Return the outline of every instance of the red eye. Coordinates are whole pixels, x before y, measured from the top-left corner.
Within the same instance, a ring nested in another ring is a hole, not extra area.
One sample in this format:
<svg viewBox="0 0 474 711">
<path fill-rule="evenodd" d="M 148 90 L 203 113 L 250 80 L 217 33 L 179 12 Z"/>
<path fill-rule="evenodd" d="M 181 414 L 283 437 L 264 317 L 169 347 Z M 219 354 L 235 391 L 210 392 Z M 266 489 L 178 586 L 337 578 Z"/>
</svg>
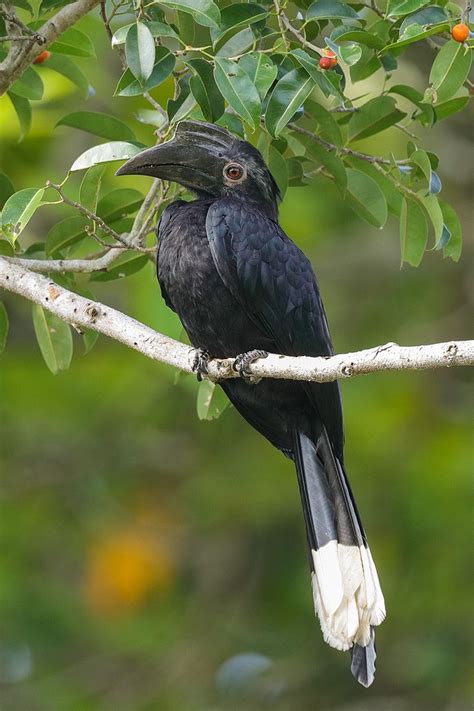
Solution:
<svg viewBox="0 0 474 711">
<path fill-rule="evenodd" d="M 240 164 L 236 163 L 231 163 L 224 167 L 224 173 L 227 178 L 233 181 L 237 181 L 241 179 L 244 173 L 244 169 Z"/>
</svg>

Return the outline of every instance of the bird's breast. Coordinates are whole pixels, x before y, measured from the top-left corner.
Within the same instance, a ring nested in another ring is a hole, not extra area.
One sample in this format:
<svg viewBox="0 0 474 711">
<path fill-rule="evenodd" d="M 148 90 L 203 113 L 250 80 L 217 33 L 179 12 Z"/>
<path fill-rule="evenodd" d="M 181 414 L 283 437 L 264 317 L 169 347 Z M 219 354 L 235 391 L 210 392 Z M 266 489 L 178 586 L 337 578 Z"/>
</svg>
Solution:
<svg viewBox="0 0 474 711">
<path fill-rule="evenodd" d="M 177 313 L 194 346 L 207 350 L 215 357 L 227 357 L 254 348 L 269 348 L 269 343 L 257 330 L 255 326 L 224 284 L 217 270 L 212 256 L 206 231 L 207 200 L 181 204 L 164 223 L 159 233 L 158 277 L 162 290 L 171 306 Z"/>
</svg>

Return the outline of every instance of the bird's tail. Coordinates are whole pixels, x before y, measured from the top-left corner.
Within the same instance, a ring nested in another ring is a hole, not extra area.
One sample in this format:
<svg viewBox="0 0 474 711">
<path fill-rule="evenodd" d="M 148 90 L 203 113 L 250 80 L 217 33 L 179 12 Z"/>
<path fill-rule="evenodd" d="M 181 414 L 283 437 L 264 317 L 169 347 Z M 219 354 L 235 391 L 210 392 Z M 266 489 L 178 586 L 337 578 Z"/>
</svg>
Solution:
<svg viewBox="0 0 474 711">
<path fill-rule="evenodd" d="M 385 605 L 376 570 L 343 466 L 334 454 L 325 429 L 321 428 L 314 440 L 300 431 L 295 434 L 295 459 L 308 539 L 314 603 L 325 641 L 330 645 L 340 650 L 351 650 L 352 658 L 351 670 L 356 679 L 366 687 L 373 682 L 375 671 L 375 642 L 374 627 L 382 622 L 385 616 Z"/>
</svg>

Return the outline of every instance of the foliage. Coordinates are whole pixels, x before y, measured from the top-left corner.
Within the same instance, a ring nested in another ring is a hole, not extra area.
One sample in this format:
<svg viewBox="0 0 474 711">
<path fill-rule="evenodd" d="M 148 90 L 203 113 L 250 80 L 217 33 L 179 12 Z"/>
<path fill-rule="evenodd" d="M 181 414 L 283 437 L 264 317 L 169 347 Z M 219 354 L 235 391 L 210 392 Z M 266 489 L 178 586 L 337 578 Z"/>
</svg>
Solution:
<svg viewBox="0 0 474 711">
<path fill-rule="evenodd" d="M 102 191 L 102 165 L 130 157 L 145 147 L 136 137 L 139 121 L 154 127 L 158 142 L 168 139 L 180 119 L 189 118 L 216 122 L 259 146 L 284 194 L 289 186 L 307 186 L 318 174 L 335 183 L 342 197 L 361 219 L 382 230 L 390 213 L 400 222 L 401 260 L 417 267 L 425 253 L 432 232 L 432 248 L 458 261 L 461 250 L 461 227 L 453 207 L 439 200 L 443 167 L 434 153 L 424 150 L 413 131 L 430 130 L 434 125 L 466 107 L 470 95 L 465 85 L 471 62 L 472 43 L 452 40 L 449 31 L 468 16 L 455 2 L 432 4 L 427 0 L 389 0 L 387 4 L 346 3 L 339 0 L 318 0 L 290 5 L 274 3 L 216 3 L 212 0 L 167 0 L 134 4 L 125 0 L 112 0 L 100 13 L 124 69 L 113 94 L 118 97 L 140 97 L 153 108 L 137 110 L 133 127 L 104 111 L 84 111 L 81 98 L 92 91 L 93 77 L 86 75 L 80 63 L 96 54 L 93 40 L 77 26 L 70 27 L 50 45 L 50 56 L 30 67 L 10 86 L 8 94 L 20 122 L 20 141 L 29 132 L 34 104 L 41 101 L 44 93 L 43 66 L 60 73 L 78 87 L 76 110 L 64 114 L 57 123 L 108 140 L 83 152 L 73 162 L 61 185 L 26 187 L 15 193 L 8 175 L 0 175 L 0 193 L 2 200 L 1 253 L 67 260 L 77 254 L 97 255 L 97 249 L 122 248 L 108 270 L 91 276 L 90 281 L 120 279 L 144 267 L 152 251 L 153 219 L 175 195 L 175 188 L 160 187 L 140 209 L 144 195 L 125 189 Z M 434 55 L 424 94 L 408 83 L 397 82 L 397 68 L 404 54 L 419 44 Z M 70 212 L 53 226 L 43 242 L 26 248 L 19 237 L 38 208 L 58 202 L 69 204 Z M 67 2 L 44 2 L 33 8 L 22 0 L 15 4 L 28 32 L 38 32 Z M 405 156 L 389 151 L 384 157 L 360 150 L 362 141 L 389 130 L 408 134 Z M 78 202 L 67 198 L 64 192 L 76 171 L 84 171 Z M 68 365 L 69 356 L 58 363 L 39 336 L 42 353 L 53 372 Z M 69 328 L 54 329 L 54 337 L 65 354 L 69 354 Z M 330 70 L 321 69 L 317 60 L 329 50 L 335 54 L 338 63 Z M 367 92 L 363 83 L 374 75 L 381 80 Z M 66 280 L 70 287 L 79 288 L 71 267 Z M 37 334 L 47 332 L 48 318 L 40 330 L 38 313 L 35 322 Z M 4 35 L 2 57 L 10 44 Z"/>
</svg>

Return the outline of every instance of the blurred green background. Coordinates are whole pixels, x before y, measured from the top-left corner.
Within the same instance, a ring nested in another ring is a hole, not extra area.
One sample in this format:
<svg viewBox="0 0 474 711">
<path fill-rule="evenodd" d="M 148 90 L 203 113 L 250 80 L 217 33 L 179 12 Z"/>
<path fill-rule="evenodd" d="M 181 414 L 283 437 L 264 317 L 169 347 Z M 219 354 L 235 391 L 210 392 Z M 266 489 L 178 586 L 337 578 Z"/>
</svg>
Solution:
<svg viewBox="0 0 474 711">
<path fill-rule="evenodd" d="M 346 461 L 386 597 L 388 617 L 378 631 L 378 673 L 369 691 L 358 686 L 349 673 L 349 657 L 325 646 L 313 612 L 300 503 L 293 467 L 230 408 L 214 423 L 196 419 L 196 382 L 101 337 L 90 355 L 84 358 L 79 337 L 71 371 L 54 378 L 45 367 L 34 337 L 29 303 L 5 295 L 12 323 L 9 344 L 0 362 L 1 481 L 0 654 L 1 709 L 5 711 L 137 711 L 317 710 L 464 711 L 471 708 L 472 504 L 468 482 L 474 455 L 469 418 L 472 392 L 467 369 L 368 375 L 342 384 L 347 432 Z M 472 299 L 472 113 L 434 127 L 423 145 L 439 152 L 444 195 L 459 211 L 464 227 L 465 249 L 458 265 L 430 251 L 418 269 L 401 268 L 395 221 L 380 232 L 360 222 L 328 181 L 320 178 L 309 187 L 289 189 L 281 211 L 282 225 L 311 258 L 318 275 L 337 351 L 343 352 L 394 341 L 405 345 L 468 338 Z M 31 136 L 18 145 L 16 120 L 7 98 L 0 99 L 0 162 L 18 190 L 62 178 L 77 154 L 100 141 L 77 130 L 53 127 L 61 116 L 80 107 L 72 85 L 43 66 L 46 98 L 36 105 Z M 79 24 L 94 39 L 99 60 L 82 60 L 96 90 L 86 108 L 107 111 L 131 122 L 145 144 L 153 143 L 152 128 L 138 125 L 133 116 L 141 101 L 110 96 L 121 71 L 97 18 L 88 17 Z M 164 307 L 151 265 L 124 282 L 93 286 L 96 297 L 177 338 L 182 331 L 174 315 Z M 412 84 L 424 89 L 431 59 L 421 48 L 408 53 L 402 71 Z M 373 152 L 403 151 L 407 137 L 393 129 L 360 145 Z M 62 211 L 44 207 L 27 229 L 27 241 L 41 241 Z M 130 185 L 146 191 L 147 179 L 120 181 L 109 171 L 108 188 Z M 353 89 L 354 96 L 384 79 L 378 75 Z M 162 101 L 170 87 L 162 86 L 153 95 Z"/>
</svg>

